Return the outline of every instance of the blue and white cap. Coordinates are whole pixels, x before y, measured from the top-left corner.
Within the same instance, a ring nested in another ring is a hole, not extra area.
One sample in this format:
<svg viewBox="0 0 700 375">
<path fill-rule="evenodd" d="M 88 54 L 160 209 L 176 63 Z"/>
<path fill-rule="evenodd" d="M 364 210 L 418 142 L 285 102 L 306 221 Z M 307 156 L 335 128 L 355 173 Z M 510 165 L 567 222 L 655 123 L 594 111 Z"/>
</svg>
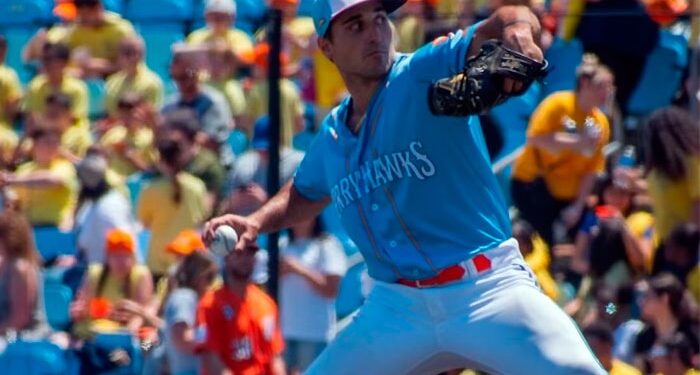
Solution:
<svg viewBox="0 0 700 375">
<path fill-rule="evenodd" d="M 343 12 L 357 5 L 376 0 L 314 0 L 312 15 L 316 31 L 319 36 L 324 37 L 330 24 L 333 19 Z M 408 0 L 381 0 L 387 13 L 391 13 L 404 4 Z"/>
</svg>

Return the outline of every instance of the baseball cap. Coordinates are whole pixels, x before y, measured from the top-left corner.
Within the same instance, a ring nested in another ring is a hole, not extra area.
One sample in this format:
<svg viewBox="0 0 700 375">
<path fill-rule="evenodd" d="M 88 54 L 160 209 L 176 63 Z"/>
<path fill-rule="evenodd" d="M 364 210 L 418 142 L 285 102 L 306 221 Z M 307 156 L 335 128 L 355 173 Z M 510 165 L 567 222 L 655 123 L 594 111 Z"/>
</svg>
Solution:
<svg viewBox="0 0 700 375">
<path fill-rule="evenodd" d="M 178 233 L 175 238 L 167 245 L 166 250 L 172 254 L 187 256 L 195 251 L 204 250 L 206 247 L 202 240 L 200 235 L 195 231 L 190 229 L 186 229 Z"/>
<path fill-rule="evenodd" d="M 99 154 L 89 154 L 78 164 L 76 169 L 79 180 L 84 187 L 91 188 L 95 188 L 104 180 L 107 169 L 107 162 L 105 158 Z"/>
<path fill-rule="evenodd" d="M 256 150 L 267 149 L 269 148 L 269 116 L 260 116 L 256 121 L 254 125 L 254 131 L 253 136 L 251 142 L 251 147 Z"/>
<path fill-rule="evenodd" d="M 65 21 L 72 21 L 76 18 L 77 14 L 77 9 L 73 0 L 56 0 L 55 5 L 53 9 L 53 14 Z"/>
<path fill-rule="evenodd" d="M 232 0 L 207 0 L 205 4 L 204 13 L 220 13 L 232 15 L 236 15 L 236 3 Z"/>
<path fill-rule="evenodd" d="M 312 8 L 312 16 L 317 34 L 322 37 L 326 34 L 330 24 L 334 18 L 343 12 L 355 6 L 371 1 L 377 1 L 375 0 L 314 0 L 314 4 Z M 403 5 L 407 0 L 381 0 L 382 3 L 387 13 L 391 13 Z"/>
<path fill-rule="evenodd" d="M 135 246 L 133 238 L 129 233 L 120 229 L 113 229 L 108 231 L 106 237 L 106 249 L 107 253 L 112 253 L 125 252 L 130 254 L 134 254 L 135 250 Z"/>
</svg>

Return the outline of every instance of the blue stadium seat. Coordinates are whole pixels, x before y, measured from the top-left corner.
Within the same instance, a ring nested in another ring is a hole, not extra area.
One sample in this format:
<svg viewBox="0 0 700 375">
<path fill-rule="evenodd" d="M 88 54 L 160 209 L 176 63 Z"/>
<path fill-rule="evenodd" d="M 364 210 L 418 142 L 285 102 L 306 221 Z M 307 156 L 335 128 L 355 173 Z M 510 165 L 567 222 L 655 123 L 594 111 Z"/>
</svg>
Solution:
<svg viewBox="0 0 700 375">
<path fill-rule="evenodd" d="M 7 346 L 0 356 L 0 373 L 5 374 L 40 375 L 61 375 L 65 374 L 66 368 L 66 359 L 64 351 L 57 346 L 47 341 L 17 341 Z"/>
<path fill-rule="evenodd" d="M 44 261 L 50 261 L 61 255 L 75 255 L 77 251 L 76 250 L 75 237 L 73 232 L 62 231 L 55 227 L 35 227 L 33 231 L 35 244 L 39 253 Z"/>
<path fill-rule="evenodd" d="M 551 69 L 544 81 L 545 82 L 543 95 L 545 96 L 555 91 L 570 90 L 574 89 L 576 80 L 575 76 L 577 67 L 580 63 L 583 55 L 583 47 L 581 43 L 578 39 L 573 39 L 569 41 L 565 41 L 558 37 L 553 40 L 551 47 L 545 53 L 545 58 L 550 62 Z"/>
<path fill-rule="evenodd" d="M 171 82 L 168 66 L 171 58 L 171 45 L 184 40 L 184 28 L 183 24 L 175 22 L 168 23 L 151 23 L 137 24 L 136 28 L 143 38 L 146 45 L 146 55 L 145 60 L 148 67 L 161 77 L 164 82 Z"/>
<path fill-rule="evenodd" d="M 52 328 L 56 330 L 66 330 L 71 321 L 69 313 L 69 306 L 71 302 L 73 293 L 71 289 L 67 286 L 50 281 L 44 281 L 44 303 L 47 319 Z"/>
<path fill-rule="evenodd" d="M 126 0 L 102 0 L 103 5 L 106 10 L 117 13 L 121 14 L 124 12 Z"/>
<path fill-rule="evenodd" d="M 147 258 L 150 240 L 151 238 L 151 232 L 147 229 L 142 229 L 138 234 L 138 246 L 137 246 L 139 253 L 139 257 L 144 263 Z"/>
<path fill-rule="evenodd" d="M 89 79 L 85 81 L 88 89 L 89 99 L 89 109 L 88 114 L 91 119 L 96 119 L 104 115 L 104 108 L 103 104 L 105 95 L 105 82 L 100 79 Z"/>
<path fill-rule="evenodd" d="M 122 349 L 126 351 L 130 358 L 130 362 L 102 374 L 105 375 L 126 375 L 141 374 L 142 363 L 143 361 L 140 345 L 137 339 L 128 333 L 111 333 L 109 334 L 97 334 L 94 338 L 94 342 L 95 346 L 104 349 L 108 352 L 117 349 Z"/>
<path fill-rule="evenodd" d="M 21 26 L 28 26 L 28 24 L 40 24 L 48 22 L 52 18 L 53 0 L 0 0 L 0 26 L 6 26 L 10 25 Z"/>
<path fill-rule="evenodd" d="M 36 27 L 16 26 L 10 26 L 12 27 L 3 28 L 0 32 L 7 39 L 8 45 L 6 60 L 6 65 L 14 69 L 16 72 L 22 84 L 28 83 L 33 77 L 36 71 L 25 65 L 21 57 L 21 51 L 26 44 L 36 32 Z"/>
<path fill-rule="evenodd" d="M 659 108 L 669 105 L 681 84 L 683 72 L 688 63 L 687 39 L 680 35 L 675 35 L 665 30 L 660 30 L 659 43 L 648 56 L 642 75 L 627 104 L 627 108 L 630 114 L 638 116 L 644 116 Z"/>
<path fill-rule="evenodd" d="M 193 13 L 193 0 L 137 0 L 128 2 L 124 13 L 126 17 L 132 21 L 139 23 L 164 22 L 182 22 L 191 20 Z"/>
</svg>

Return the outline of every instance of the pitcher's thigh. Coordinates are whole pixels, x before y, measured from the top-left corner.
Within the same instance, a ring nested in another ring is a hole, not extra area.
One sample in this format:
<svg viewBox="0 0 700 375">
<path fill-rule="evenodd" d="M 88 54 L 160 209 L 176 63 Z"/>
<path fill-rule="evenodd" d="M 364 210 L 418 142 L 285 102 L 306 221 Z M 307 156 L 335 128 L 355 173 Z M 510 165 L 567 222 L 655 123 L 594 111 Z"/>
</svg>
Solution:
<svg viewBox="0 0 700 375">
<path fill-rule="evenodd" d="M 466 316 L 455 319 L 443 332 L 449 343 L 450 350 L 459 353 L 471 362 L 483 364 L 483 370 L 496 374 L 521 375 L 543 374 L 554 375 L 589 375 L 606 374 L 585 341 L 574 322 L 550 299 L 532 285 L 522 282 L 499 290 L 482 306 L 477 307 Z"/>
<path fill-rule="evenodd" d="M 429 327 L 417 320 L 404 317 L 399 313 L 379 304 L 365 304 L 349 325 L 341 331 L 338 335 L 312 364 L 304 374 L 309 375 L 350 375 L 361 374 L 365 375 L 406 374 L 422 360 L 431 355 L 431 348 L 435 347 L 434 338 L 430 333 Z"/>
</svg>

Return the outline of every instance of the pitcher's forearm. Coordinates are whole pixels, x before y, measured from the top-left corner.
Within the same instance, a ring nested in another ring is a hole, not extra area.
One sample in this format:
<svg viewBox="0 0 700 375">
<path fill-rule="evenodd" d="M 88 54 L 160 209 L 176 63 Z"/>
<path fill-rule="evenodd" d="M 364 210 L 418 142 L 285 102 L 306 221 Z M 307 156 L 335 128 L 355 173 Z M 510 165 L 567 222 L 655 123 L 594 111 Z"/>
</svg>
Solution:
<svg viewBox="0 0 700 375">
<path fill-rule="evenodd" d="M 257 211 L 248 217 L 258 226 L 259 232 L 264 233 L 277 231 L 288 227 L 298 222 L 312 219 L 320 213 L 330 202 L 330 198 L 325 198 L 318 201 L 312 201 L 305 198 L 297 192 L 290 181 L 281 188 L 281 190 Z"/>
</svg>

